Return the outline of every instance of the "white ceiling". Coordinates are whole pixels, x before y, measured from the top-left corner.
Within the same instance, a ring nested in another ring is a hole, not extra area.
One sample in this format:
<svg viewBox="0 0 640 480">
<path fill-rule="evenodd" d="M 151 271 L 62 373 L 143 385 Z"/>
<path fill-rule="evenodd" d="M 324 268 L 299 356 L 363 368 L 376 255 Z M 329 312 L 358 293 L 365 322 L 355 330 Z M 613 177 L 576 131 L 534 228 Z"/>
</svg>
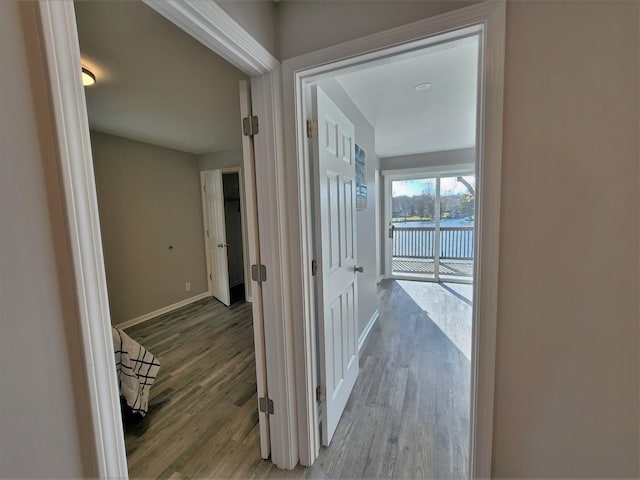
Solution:
<svg viewBox="0 0 640 480">
<path fill-rule="evenodd" d="M 238 81 L 247 76 L 141 2 L 98 2 L 79 2 L 75 3 L 82 61 L 97 77 L 97 84 L 85 89 L 91 129 L 197 154 L 241 149 Z"/>
<path fill-rule="evenodd" d="M 335 78 L 375 130 L 375 150 L 379 158 L 473 147 L 475 143 L 478 54 L 478 39 L 474 36 L 423 50 L 408 57 L 337 76 Z M 415 85 L 430 82 L 431 87 L 423 91 L 415 91 Z"/>
</svg>

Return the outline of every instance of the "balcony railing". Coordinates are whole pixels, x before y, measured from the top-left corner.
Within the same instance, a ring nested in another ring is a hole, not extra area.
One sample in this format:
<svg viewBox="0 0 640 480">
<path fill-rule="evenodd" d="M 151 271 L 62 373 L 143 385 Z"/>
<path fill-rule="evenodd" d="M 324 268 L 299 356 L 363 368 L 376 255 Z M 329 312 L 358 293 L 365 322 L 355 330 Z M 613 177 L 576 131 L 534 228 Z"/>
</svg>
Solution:
<svg viewBox="0 0 640 480">
<path fill-rule="evenodd" d="M 393 257 L 398 257 L 412 259 L 435 259 L 436 227 L 394 227 L 393 246 Z M 473 260 L 473 243 L 474 227 L 440 227 L 440 260 Z"/>
</svg>

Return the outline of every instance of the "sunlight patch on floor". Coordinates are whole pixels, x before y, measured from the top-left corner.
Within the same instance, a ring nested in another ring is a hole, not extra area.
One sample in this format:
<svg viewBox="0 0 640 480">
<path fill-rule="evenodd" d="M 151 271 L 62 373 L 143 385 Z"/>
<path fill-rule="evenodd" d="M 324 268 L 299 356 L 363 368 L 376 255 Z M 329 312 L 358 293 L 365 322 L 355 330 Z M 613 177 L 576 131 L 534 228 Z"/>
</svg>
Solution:
<svg viewBox="0 0 640 480">
<path fill-rule="evenodd" d="M 466 302 L 438 283 L 398 280 L 397 284 L 412 298 L 414 302 L 428 314 L 430 318 L 462 353 L 469 361 L 471 354 L 472 312 L 470 301 Z M 472 285 L 463 286 L 449 283 L 445 286 L 469 300 L 471 299 Z"/>
</svg>

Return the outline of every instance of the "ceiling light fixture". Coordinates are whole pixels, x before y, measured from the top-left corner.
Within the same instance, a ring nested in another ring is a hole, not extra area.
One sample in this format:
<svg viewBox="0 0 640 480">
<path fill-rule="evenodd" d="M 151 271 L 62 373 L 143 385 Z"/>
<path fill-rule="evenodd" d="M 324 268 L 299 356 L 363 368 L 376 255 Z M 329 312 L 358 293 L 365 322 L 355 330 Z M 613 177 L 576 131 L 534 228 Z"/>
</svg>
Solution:
<svg viewBox="0 0 640 480">
<path fill-rule="evenodd" d="M 430 88 L 432 85 L 431 83 L 423 82 L 415 85 L 414 89 L 418 92 L 420 91 L 424 91 Z"/>
<path fill-rule="evenodd" d="M 82 67 L 82 78 L 83 86 L 87 87 L 88 86 L 94 85 L 96 82 L 96 78 L 94 74 L 91 71 L 84 67 Z"/>
</svg>

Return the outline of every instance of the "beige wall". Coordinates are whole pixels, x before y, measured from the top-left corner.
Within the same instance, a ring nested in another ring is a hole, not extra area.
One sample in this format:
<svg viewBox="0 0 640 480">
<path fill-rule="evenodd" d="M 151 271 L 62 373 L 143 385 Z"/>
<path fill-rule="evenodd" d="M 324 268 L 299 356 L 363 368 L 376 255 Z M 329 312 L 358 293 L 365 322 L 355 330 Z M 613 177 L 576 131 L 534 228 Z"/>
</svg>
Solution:
<svg viewBox="0 0 640 480">
<path fill-rule="evenodd" d="M 231 167 L 238 167 L 243 165 L 243 154 L 241 150 L 234 150 L 232 151 L 226 151 L 209 153 L 198 156 L 198 163 L 200 171 L 219 169 Z"/>
<path fill-rule="evenodd" d="M 497 477 L 638 477 L 638 379 L 638 288 L 638 88 L 638 2 L 539 2 L 510 2 L 508 10 L 504 124 L 503 185 L 493 469 Z"/>
<path fill-rule="evenodd" d="M 0 7 L 0 205 L 0 478 L 70 478 L 93 477 L 97 475 L 81 352 L 81 339 L 77 326 L 70 256 L 65 230 L 54 143 L 41 54 L 38 47 L 35 14 L 32 4 L 2 1 Z"/>
<path fill-rule="evenodd" d="M 207 288 L 203 222 L 198 161 L 195 155 L 92 131 L 91 137 L 106 271 L 112 322 L 115 325 L 205 292 Z M 184 285 L 191 282 L 191 290 L 187 292 Z"/>
<path fill-rule="evenodd" d="M 335 79 L 331 78 L 322 81 L 319 85 L 344 114 L 354 123 L 356 142 L 366 151 L 368 196 L 367 203 L 367 209 L 356 211 L 357 255 L 357 264 L 364 266 L 364 273 L 358 276 L 358 317 L 359 335 L 363 332 L 369 321 L 377 309 L 377 298 L 376 245 L 374 239 L 376 234 L 375 230 L 376 224 L 375 210 L 376 202 L 376 193 L 374 188 L 375 170 L 379 167 L 380 161 L 374 150 L 375 133 L 373 128 Z"/>
</svg>

